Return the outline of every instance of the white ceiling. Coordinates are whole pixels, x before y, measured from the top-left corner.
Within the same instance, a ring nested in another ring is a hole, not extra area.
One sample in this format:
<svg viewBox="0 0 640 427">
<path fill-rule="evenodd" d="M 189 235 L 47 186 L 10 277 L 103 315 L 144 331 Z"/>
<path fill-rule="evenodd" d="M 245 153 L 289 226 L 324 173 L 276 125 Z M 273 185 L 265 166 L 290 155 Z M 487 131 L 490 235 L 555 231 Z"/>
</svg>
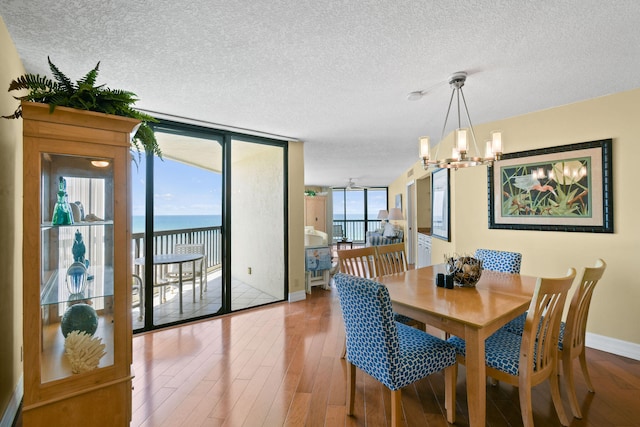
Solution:
<svg viewBox="0 0 640 427">
<path fill-rule="evenodd" d="M 359 186 L 387 185 L 417 161 L 419 135 L 429 135 L 438 142 L 450 94 L 447 79 L 451 73 L 462 70 L 470 73 L 464 90 L 474 125 L 640 87 L 640 3 L 636 0 L 540 0 L 536 1 L 494 0 L 248 0 L 244 1 L 198 0 L 157 0 L 141 2 L 126 0 L 0 0 L 0 12 L 28 72 L 48 74 L 47 54 L 60 69 L 76 81 L 101 60 L 99 83 L 135 92 L 141 100 L 135 106 L 145 110 L 288 137 L 305 141 L 305 185 L 344 185 L 351 176 Z M 417 102 L 407 101 L 408 92 L 428 89 L 427 95 Z M 505 151 L 509 151 L 505 134 Z"/>
</svg>

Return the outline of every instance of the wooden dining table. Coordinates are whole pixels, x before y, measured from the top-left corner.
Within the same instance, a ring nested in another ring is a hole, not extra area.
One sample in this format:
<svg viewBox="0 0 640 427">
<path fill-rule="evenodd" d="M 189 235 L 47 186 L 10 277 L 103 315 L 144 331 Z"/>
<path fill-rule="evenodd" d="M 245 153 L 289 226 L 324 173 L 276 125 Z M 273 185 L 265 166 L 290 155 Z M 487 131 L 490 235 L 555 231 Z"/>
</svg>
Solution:
<svg viewBox="0 0 640 427">
<path fill-rule="evenodd" d="M 470 426 L 485 426 L 486 412 L 486 392 L 485 339 L 501 327 L 528 309 L 537 281 L 536 277 L 496 272 L 485 270 L 475 287 L 455 287 L 451 289 L 435 286 L 436 273 L 445 273 L 445 266 L 442 264 L 411 270 L 405 272 L 381 277 L 377 279 L 388 288 L 394 311 L 464 339 L 466 343 L 466 353 L 465 357 L 467 396 Z"/>
</svg>

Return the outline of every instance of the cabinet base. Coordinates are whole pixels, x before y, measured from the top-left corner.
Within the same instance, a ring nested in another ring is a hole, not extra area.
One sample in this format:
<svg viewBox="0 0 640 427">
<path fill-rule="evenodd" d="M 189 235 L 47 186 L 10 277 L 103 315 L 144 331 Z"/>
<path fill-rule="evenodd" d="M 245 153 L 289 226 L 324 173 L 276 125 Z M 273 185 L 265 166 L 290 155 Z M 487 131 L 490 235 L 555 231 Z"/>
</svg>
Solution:
<svg viewBox="0 0 640 427">
<path fill-rule="evenodd" d="M 103 427 L 129 426 L 131 419 L 131 379 L 123 382 L 113 384 L 84 393 L 75 395 L 48 403 L 23 407 L 22 418 L 24 427 L 39 426 L 55 427 L 82 426 Z"/>
</svg>

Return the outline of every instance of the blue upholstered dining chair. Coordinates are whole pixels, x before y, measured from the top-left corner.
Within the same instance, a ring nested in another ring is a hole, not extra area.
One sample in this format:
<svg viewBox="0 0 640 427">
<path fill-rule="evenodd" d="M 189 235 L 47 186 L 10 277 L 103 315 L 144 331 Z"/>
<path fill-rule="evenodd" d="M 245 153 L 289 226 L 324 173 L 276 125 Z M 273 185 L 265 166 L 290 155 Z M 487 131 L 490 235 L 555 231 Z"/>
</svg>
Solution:
<svg viewBox="0 0 640 427">
<path fill-rule="evenodd" d="M 559 336 L 561 319 L 566 299 L 576 273 L 572 267 L 566 277 L 554 279 L 539 278 L 529 307 L 522 335 L 513 334 L 503 329 L 497 331 L 485 340 L 485 361 L 487 373 L 490 377 L 518 387 L 522 419 L 525 427 L 533 427 L 532 387 L 548 379 L 550 383 L 552 400 L 562 426 L 568 426 L 569 422 L 562 403 L 557 373 L 558 361 L 557 343 Z M 457 348 L 458 363 L 464 363 L 466 344 L 464 340 L 454 336 L 447 341 Z"/>
<path fill-rule="evenodd" d="M 396 426 L 402 424 L 401 389 L 427 376 L 444 369 L 445 373 L 445 404 L 448 422 L 453 423 L 455 419 L 456 352 L 453 346 L 442 340 L 419 330 L 394 321 L 388 289 L 383 285 L 370 279 L 339 273 L 334 276 L 334 281 L 337 288 L 346 331 L 347 365 L 347 415 L 353 415 L 355 388 L 355 367 L 369 374 L 391 390 L 391 425 Z"/>
<path fill-rule="evenodd" d="M 474 257 L 482 261 L 484 269 L 500 272 L 516 274 L 520 273 L 522 259 L 522 255 L 520 253 L 485 249 L 477 249 Z"/>
</svg>

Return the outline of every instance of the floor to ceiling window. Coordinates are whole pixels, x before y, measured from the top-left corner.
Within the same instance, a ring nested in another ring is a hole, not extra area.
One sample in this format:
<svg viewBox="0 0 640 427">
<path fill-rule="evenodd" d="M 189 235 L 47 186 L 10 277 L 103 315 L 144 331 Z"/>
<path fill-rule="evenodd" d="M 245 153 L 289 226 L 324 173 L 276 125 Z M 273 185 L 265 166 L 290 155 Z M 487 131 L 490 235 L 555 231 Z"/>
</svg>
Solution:
<svg viewBox="0 0 640 427">
<path fill-rule="evenodd" d="M 284 173 L 286 161 L 286 143 L 243 136 L 190 125 L 163 122 L 155 128 L 156 137 L 163 154 L 162 159 L 149 155 L 132 168 L 133 218 L 132 250 L 134 259 L 133 296 L 133 331 L 148 330 L 285 299 L 286 247 L 285 206 L 286 182 Z"/>
<path fill-rule="evenodd" d="M 381 223 L 377 217 L 380 210 L 387 210 L 387 188 L 334 188 L 332 192 L 333 196 L 333 223 L 334 227 L 340 227 L 345 238 L 358 242 L 364 242 L 367 231 L 379 228 Z"/>
</svg>

